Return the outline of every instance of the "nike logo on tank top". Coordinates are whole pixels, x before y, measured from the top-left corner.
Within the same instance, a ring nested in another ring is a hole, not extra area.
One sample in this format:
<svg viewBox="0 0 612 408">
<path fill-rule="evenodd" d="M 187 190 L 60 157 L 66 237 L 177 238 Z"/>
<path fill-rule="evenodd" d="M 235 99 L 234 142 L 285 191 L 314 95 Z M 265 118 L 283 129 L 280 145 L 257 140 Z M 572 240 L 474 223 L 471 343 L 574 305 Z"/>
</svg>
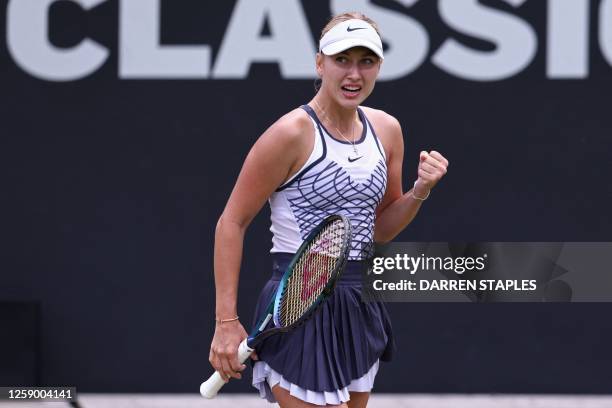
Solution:
<svg viewBox="0 0 612 408">
<path fill-rule="evenodd" d="M 356 156 L 351 143 L 333 138 L 320 121 L 310 106 L 304 104 L 301 108 L 308 113 L 314 126 L 314 147 L 307 161 L 297 173 L 282 185 L 271 195 L 269 202 L 271 210 L 272 252 L 284 252 L 295 253 L 309 232 L 327 216 L 333 214 L 342 214 L 350 219 L 353 229 L 349 259 L 355 260 L 367 258 L 373 242 L 375 211 L 381 201 L 386 189 L 387 173 L 384 150 L 364 112 L 358 107 L 359 118 L 363 125 L 363 131 L 360 138 L 354 142 L 359 152 Z"/>
</svg>

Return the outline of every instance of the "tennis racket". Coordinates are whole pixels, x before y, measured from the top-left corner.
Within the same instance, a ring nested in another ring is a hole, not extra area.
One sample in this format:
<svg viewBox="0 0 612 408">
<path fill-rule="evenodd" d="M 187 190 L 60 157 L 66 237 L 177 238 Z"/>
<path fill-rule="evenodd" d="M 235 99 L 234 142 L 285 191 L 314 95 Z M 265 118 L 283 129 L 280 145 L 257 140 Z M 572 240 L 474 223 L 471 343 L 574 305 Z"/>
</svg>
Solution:
<svg viewBox="0 0 612 408">
<path fill-rule="evenodd" d="M 277 289 L 264 313 L 249 335 L 240 345 L 238 351 L 238 359 L 241 364 L 247 360 L 257 345 L 272 335 L 287 332 L 299 326 L 314 314 L 323 301 L 331 295 L 336 282 L 344 268 L 348 254 L 351 235 L 351 224 L 345 216 L 333 215 L 327 217 L 311 231 L 294 256 L 282 278 Z M 199 393 L 206 398 L 214 398 L 225 383 L 219 373 L 215 372 L 209 379 L 201 384 Z"/>
</svg>

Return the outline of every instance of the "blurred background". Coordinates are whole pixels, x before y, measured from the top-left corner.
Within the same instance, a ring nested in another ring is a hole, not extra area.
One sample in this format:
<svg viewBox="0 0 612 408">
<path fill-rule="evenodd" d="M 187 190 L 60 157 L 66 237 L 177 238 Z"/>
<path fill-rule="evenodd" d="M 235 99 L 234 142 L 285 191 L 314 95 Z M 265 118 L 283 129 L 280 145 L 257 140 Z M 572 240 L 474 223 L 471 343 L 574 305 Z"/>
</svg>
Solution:
<svg viewBox="0 0 612 408">
<path fill-rule="evenodd" d="M 612 0 L 365 0 L 339 1 L 257 0 L 222 1 L 116 0 L 2 0 L 0 10 L 0 186 L 1 241 L 0 262 L 0 385 L 72 385 L 88 393 L 197 393 L 200 382 L 212 372 L 207 358 L 214 327 L 213 237 L 215 225 L 251 144 L 281 115 L 309 101 L 314 94 L 314 59 L 320 32 L 332 13 L 358 10 L 379 22 L 387 53 L 376 89 L 364 105 L 385 110 L 400 119 L 405 137 L 404 187 L 408 190 L 415 179 L 419 150 L 440 150 L 450 161 L 449 172 L 398 241 L 611 241 L 612 172 Z M 395 303 L 389 305 L 399 348 L 394 361 L 381 366 L 375 391 L 390 393 L 612 394 L 610 303 Z M 248 229 L 241 275 L 239 314 L 248 327 L 258 292 L 271 273 L 269 211 L 265 208 Z M 223 392 L 255 392 L 246 380 L 231 382 Z"/>
</svg>

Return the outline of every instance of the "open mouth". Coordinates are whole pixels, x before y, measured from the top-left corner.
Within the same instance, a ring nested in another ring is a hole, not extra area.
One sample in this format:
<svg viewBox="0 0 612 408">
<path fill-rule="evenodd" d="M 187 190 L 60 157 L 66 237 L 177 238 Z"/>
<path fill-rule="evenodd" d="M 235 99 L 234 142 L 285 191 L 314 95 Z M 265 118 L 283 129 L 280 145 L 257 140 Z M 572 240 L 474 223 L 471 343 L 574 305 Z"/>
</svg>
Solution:
<svg viewBox="0 0 612 408">
<path fill-rule="evenodd" d="M 360 86 L 354 85 L 345 85 L 341 87 L 342 93 L 343 94 L 345 98 L 353 99 L 358 97 L 362 88 Z"/>
<path fill-rule="evenodd" d="M 361 87 L 357 86 L 347 85 L 341 87 L 342 90 L 348 92 L 359 92 L 361 89 Z"/>
</svg>

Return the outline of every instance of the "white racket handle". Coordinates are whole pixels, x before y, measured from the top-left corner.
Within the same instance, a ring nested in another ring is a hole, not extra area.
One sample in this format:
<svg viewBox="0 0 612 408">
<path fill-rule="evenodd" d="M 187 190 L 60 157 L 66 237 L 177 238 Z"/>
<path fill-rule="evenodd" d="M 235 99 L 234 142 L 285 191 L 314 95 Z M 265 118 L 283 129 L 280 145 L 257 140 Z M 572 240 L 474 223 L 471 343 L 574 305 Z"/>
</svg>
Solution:
<svg viewBox="0 0 612 408">
<path fill-rule="evenodd" d="M 203 397 L 210 399 L 214 398 L 225 383 L 220 374 L 216 370 L 213 375 L 211 375 L 209 379 L 201 384 L 200 388 L 200 392 Z M 246 338 L 240 344 L 238 350 L 238 361 L 242 364 L 247 360 L 252 353 L 253 353 L 254 349 L 248 347 Z"/>
</svg>

